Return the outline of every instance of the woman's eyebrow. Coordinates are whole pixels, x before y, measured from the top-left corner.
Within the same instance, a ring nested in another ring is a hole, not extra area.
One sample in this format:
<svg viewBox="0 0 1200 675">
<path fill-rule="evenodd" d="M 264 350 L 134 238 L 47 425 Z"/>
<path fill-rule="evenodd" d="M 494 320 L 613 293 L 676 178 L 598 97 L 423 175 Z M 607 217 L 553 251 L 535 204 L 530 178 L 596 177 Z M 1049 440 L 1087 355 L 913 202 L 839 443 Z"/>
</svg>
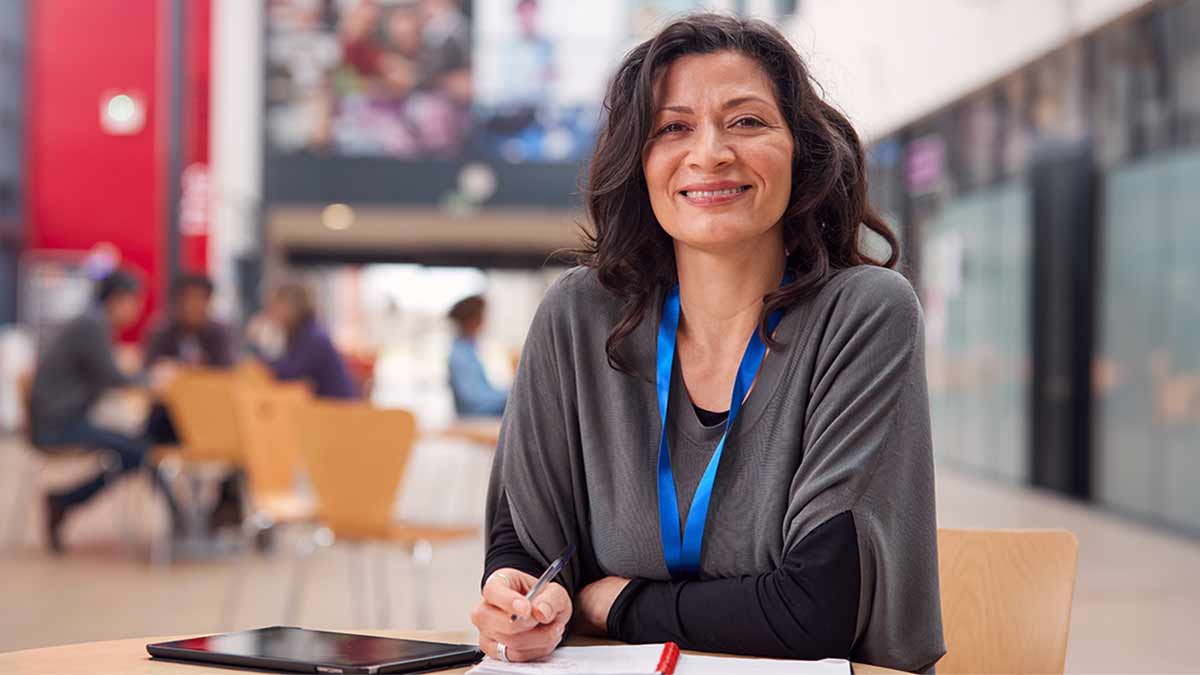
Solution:
<svg viewBox="0 0 1200 675">
<path fill-rule="evenodd" d="M 747 95 L 734 98 L 727 101 L 721 106 L 723 110 L 726 110 L 740 106 L 747 103 L 759 103 L 765 105 L 770 105 L 767 101 L 755 95 Z M 676 105 L 667 105 L 659 108 L 655 113 L 667 112 L 671 112 L 683 114 L 694 114 L 694 110 L 690 106 Z"/>
</svg>

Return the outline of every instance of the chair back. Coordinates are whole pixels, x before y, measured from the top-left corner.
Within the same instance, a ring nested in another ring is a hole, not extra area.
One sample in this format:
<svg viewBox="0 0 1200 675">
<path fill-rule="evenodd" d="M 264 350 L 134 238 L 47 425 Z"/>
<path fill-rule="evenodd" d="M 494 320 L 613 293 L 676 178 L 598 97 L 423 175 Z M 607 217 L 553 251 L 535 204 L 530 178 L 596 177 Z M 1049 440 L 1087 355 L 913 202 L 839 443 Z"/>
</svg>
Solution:
<svg viewBox="0 0 1200 675">
<path fill-rule="evenodd" d="M 1066 530 L 972 530 L 940 529 L 939 534 L 939 566 L 944 633 L 948 652 L 936 665 L 939 675 L 974 673 L 1063 673 L 1076 571 L 1078 543 L 1074 535 Z"/>
<path fill-rule="evenodd" d="M 251 497 L 291 494 L 294 490 L 296 474 L 300 464 L 300 452 L 290 411 L 292 407 L 310 399 L 308 388 L 299 383 L 258 385 L 242 382 L 237 388 L 234 401 L 239 428 L 243 458 L 242 465 Z"/>
<path fill-rule="evenodd" d="M 207 368 L 188 368 L 181 371 L 167 386 L 162 396 L 183 447 L 183 452 L 186 459 L 221 461 L 240 463 L 242 459 L 241 439 L 235 404 L 235 392 L 238 388 L 238 376 L 232 371 Z"/>
<path fill-rule="evenodd" d="M 317 497 L 317 506 L 320 519 L 337 537 L 345 539 L 385 538 L 393 526 L 393 507 L 412 449 L 416 432 L 415 416 L 406 410 L 377 408 L 365 403 L 312 400 L 292 408 L 294 424 L 302 455 Z"/>
<path fill-rule="evenodd" d="M 277 382 L 269 369 L 259 360 L 255 358 L 244 358 L 234 366 L 233 371 L 242 382 L 247 382 L 255 384 L 267 385 Z"/>
</svg>

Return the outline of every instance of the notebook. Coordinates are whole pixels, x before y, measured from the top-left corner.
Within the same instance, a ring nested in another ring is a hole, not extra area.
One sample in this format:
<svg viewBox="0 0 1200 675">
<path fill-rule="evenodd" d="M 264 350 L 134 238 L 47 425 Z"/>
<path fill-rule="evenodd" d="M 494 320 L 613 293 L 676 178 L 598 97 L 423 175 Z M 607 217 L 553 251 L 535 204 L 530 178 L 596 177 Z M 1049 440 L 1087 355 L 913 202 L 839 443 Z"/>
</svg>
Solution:
<svg viewBox="0 0 1200 675">
<path fill-rule="evenodd" d="M 840 659 L 827 659 L 819 661 L 805 661 L 709 656 L 690 654 L 680 654 L 673 670 L 664 667 L 664 653 L 669 651 L 666 644 L 651 645 L 563 647 L 541 661 L 526 663 L 508 663 L 487 657 L 467 675 L 661 675 L 738 675 L 742 673 L 761 675 L 851 675 L 850 662 Z"/>
</svg>

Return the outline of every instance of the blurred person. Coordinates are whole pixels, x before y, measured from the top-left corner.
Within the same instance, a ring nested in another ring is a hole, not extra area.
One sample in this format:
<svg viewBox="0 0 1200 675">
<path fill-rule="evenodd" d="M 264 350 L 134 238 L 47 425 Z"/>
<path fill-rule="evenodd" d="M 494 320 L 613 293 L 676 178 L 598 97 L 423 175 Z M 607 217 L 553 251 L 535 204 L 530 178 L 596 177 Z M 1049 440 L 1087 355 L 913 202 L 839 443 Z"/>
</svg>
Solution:
<svg viewBox="0 0 1200 675">
<path fill-rule="evenodd" d="M 210 309 L 215 286 L 206 275 L 190 274 L 178 277 L 171 287 L 165 316 L 152 330 L 145 342 L 144 353 L 145 367 L 152 368 L 163 361 L 184 366 L 215 368 L 229 368 L 234 365 L 236 352 L 231 332 L 228 327 L 212 318 Z M 214 531 L 224 525 L 235 525 L 241 521 L 240 493 L 238 488 L 239 472 L 234 472 L 221 482 L 217 504 L 210 514 L 209 528 Z M 166 406 L 157 400 L 150 410 L 146 426 L 146 438 L 155 445 L 173 445 L 180 442 Z"/>
<path fill-rule="evenodd" d="M 276 378 L 287 381 L 302 380 L 309 383 L 315 396 L 320 398 L 355 399 L 360 397 L 343 358 L 317 318 L 313 296 L 308 288 L 298 283 L 285 283 L 274 289 L 262 314 L 251 323 L 250 339 Z"/>
<path fill-rule="evenodd" d="M 869 204 L 863 144 L 847 118 L 823 98 L 806 65 L 784 35 L 763 21 L 696 13 L 673 22 L 626 54 L 605 95 L 607 115 L 592 157 L 585 199 L 591 227 L 581 252 L 582 266 L 567 272 L 548 290 L 531 325 L 508 406 L 489 486 L 484 586 L 471 616 L 483 651 L 499 660 L 534 661 L 556 649 L 567 627 L 634 644 L 674 642 L 684 649 L 797 659 L 841 658 L 911 672 L 928 672 L 945 652 L 940 609 L 933 462 L 921 309 L 910 282 L 894 270 L 900 258 L 896 236 Z M 533 604 L 525 595 L 552 558 L 571 545 L 576 554 Z M 888 242 L 888 256 L 875 258 L 865 246 L 867 229 Z"/>
<path fill-rule="evenodd" d="M 145 342 L 143 361 L 148 368 L 165 361 L 187 366 L 227 368 L 234 364 L 235 352 L 229 328 L 211 318 L 211 301 L 214 289 L 211 280 L 202 275 L 183 275 L 172 284 L 165 317 L 154 327 Z M 146 434 L 154 443 L 171 444 L 179 441 L 164 406 L 156 404 L 151 411 Z"/>
<path fill-rule="evenodd" d="M 144 303 L 144 296 L 138 279 L 123 271 L 115 269 L 97 283 L 93 306 L 67 323 L 39 357 L 32 384 L 29 415 L 33 444 L 40 450 L 50 453 L 65 447 L 111 450 L 120 460 L 119 472 L 125 474 L 140 468 L 151 446 L 146 440 L 94 425 L 87 419 L 91 406 L 105 393 L 115 388 L 150 385 L 160 389 L 171 377 L 174 365 L 162 361 L 151 371 L 134 376 L 125 374 L 118 366 L 114 352 L 114 335 L 138 322 Z M 46 535 L 51 552 L 62 552 L 61 526 L 71 511 L 93 498 L 108 485 L 105 474 L 101 473 L 65 491 L 49 493 L 46 498 Z M 174 530 L 182 522 L 176 505 L 162 480 L 155 474 L 156 481 L 166 498 Z"/>
<path fill-rule="evenodd" d="M 478 294 L 459 301 L 450 310 L 448 316 L 455 325 L 457 333 L 451 347 L 448 366 L 449 382 L 452 392 L 456 411 L 459 416 L 498 416 L 503 414 L 508 394 L 503 390 L 493 386 L 487 376 L 477 350 L 477 338 L 483 326 L 486 307 L 485 299 Z"/>
</svg>

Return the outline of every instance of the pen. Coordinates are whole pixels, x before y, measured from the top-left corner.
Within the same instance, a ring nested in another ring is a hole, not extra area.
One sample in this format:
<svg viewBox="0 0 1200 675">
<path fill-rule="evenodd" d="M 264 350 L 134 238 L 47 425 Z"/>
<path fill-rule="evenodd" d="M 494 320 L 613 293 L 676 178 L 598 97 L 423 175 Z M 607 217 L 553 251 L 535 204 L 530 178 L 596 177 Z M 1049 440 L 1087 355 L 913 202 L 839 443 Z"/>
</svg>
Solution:
<svg viewBox="0 0 1200 675">
<path fill-rule="evenodd" d="M 551 563 L 526 594 L 525 598 L 530 604 L 532 609 L 533 601 L 546 585 L 548 585 L 563 569 L 575 550 L 575 544 L 570 544 L 558 558 Z M 519 617 L 515 614 L 512 614 L 510 620 L 515 622 Z"/>
</svg>

